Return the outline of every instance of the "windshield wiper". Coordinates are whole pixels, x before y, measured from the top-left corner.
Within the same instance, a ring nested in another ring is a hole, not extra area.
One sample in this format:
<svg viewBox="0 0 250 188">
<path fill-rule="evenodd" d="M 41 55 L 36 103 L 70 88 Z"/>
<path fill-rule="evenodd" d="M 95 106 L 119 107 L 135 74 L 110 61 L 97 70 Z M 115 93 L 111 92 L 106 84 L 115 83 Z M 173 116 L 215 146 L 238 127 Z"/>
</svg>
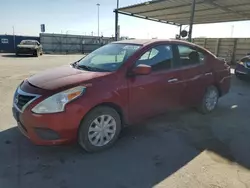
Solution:
<svg viewBox="0 0 250 188">
<path fill-rule="evenodd" d="M 77 61 L 75 62 L 70 64 L 71 66 L 75 68 L 76 67 L 78 62 Z"/>
<path fill-rule="evenodd" d="M 78 67 L 82 69 L 89 70 L 87 71 L 92 71 L 92 67 L 91 67 L 84 65 L 75 65 Z"/>
<path fill-rule="evenodd" d="M 85 65 L 77 65 L 77 67 L 90 71 L 97 72 L 111 72 L 109 70 L 101 69 L 102 68 L 93 67 Z"/>
</svg>

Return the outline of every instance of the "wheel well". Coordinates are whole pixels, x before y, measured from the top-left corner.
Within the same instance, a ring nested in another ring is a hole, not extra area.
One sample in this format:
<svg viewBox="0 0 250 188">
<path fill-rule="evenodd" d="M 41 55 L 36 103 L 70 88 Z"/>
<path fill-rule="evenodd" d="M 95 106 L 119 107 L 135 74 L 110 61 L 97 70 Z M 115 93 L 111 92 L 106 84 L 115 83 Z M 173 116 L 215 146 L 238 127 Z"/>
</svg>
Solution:
<svg viewBox="0 0 250 188">
<path fill-rule="evenodd" d="M 115 109 L 120 116 L 122 125 L 123 127 L 126 123 L 124 116 L 123 111 L 119 105 L 109 102 L 106 102 L 99 104 L 94 107 L 95 108 L 101 106 L 107 106 L 114 109 L 114 111 Z"/>
<path fill-rule="evenodd" d="M 223 96 L 222 95 L 221 89 L 220 88 L 218 84 L 214 84 L 214 85 L 218 91 L 219 93 L 219 97 Z"/>
</svg>

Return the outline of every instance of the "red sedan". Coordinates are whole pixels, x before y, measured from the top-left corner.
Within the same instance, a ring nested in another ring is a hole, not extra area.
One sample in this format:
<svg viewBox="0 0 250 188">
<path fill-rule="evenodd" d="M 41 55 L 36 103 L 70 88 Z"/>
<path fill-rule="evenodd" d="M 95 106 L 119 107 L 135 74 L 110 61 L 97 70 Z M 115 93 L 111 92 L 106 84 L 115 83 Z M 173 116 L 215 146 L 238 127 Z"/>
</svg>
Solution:
<svg viewBox="0 0 250 188">
<path fill-rule="evenodd" d="M 176 40 L 131 40 L 115 42 L 104 46 L 91 53 L 80 60 L 70 65 L 56 68 L 39 73 L 23 81 L 18 87 L 14 95 L 13 106 L 13 114 L 22 133 L 37 145 L 48 145 L 63 144 L 77 141 L 86 151 L 93 152 L 105 149 L 114 144 L 124 126 L 134 124 L 156 115 L 181 106 L 196 107 L 203 113 L 208 113 L 214 110 L 218 103 L 218 99 L 230 90 L 230 67 L 207 50 L 194 44 Z"/>
</svg>

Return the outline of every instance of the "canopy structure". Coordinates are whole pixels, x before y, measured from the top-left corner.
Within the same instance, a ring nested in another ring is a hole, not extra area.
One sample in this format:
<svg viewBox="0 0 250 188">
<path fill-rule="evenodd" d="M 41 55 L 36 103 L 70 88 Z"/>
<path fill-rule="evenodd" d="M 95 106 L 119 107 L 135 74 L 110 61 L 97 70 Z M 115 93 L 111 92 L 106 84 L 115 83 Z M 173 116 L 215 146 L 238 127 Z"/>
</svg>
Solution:
<svg viewBox="0 0 250 188">
<path fill-rule="evenodd" d="M 154 0 L 147 2 L 143 3 L 119 8 L 115 10 L 115 14 L 122 14 L 149 20 L 169 24 L 179 26 L 186 25 L 190 25 L 189 36 L 191 38 L 192 30 L 192 25 L 197 24 L 214 23 L 236 21 L 250 20 L 250 0 Z M 116 23 L 119 22 L 117 18 Z"/>
</svg>

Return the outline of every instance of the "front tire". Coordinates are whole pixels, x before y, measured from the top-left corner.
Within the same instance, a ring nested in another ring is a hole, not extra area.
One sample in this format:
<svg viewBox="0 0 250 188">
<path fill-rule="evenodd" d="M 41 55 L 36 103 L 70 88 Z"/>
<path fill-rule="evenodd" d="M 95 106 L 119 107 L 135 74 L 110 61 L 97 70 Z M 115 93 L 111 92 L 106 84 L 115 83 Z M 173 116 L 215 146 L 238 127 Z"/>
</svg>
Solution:
<svg viewBox="0 0 250 188">
<path fill-rule="evenodd" d="M 107 149 L 108 148 L 112 146 L 118 138 L 119 135 L 121 130 L 121 118 L 117 111 L 112 108 L 104 106 L 94 108 L 91 112 L 90 111 L 87 115 L 83 120 L 78 131 L 78 142 L 80 146 L 88 152 L 96 152 Z"/>
<path fill-rule="evenodd" d="M 242 74 L 241 76 L 239 73 L 235 72 L 235 76 L 240 80 L 243 80 Z"/>
<path fill-rule="evenodd" d="M 219 94 L 218 90 L 215 86 L 211 86 L 207 88 L 201 104 L 199 107 L 199 111 L 204 114 L 206 114 L 210 113 L 215 110 L 218 104 Z"/>
<path fill-rule="evenodd" d="M 33 54 L 34 57 L 38 57 L 39 55 L 39 53 L 36 49 Z"/>
</svg>

